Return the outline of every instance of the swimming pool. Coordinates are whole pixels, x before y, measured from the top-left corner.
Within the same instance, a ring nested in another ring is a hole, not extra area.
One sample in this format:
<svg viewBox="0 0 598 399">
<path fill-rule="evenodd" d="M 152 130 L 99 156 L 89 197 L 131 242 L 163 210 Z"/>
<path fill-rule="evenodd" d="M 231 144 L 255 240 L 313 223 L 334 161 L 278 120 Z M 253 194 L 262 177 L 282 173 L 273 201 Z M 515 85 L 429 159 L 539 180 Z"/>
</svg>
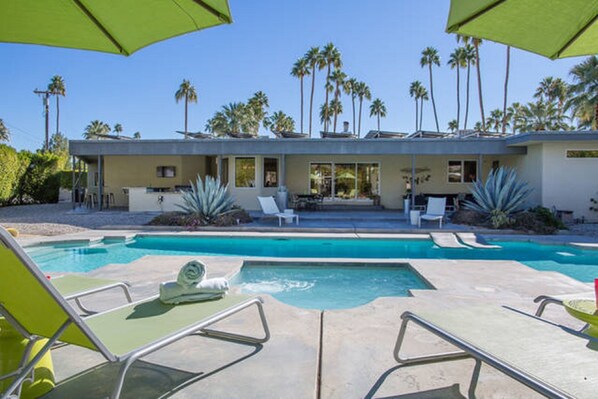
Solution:
<svg viewBox="0 0 598 399">
<path fill-rule="evenodd" d="M 528 242 L 500 241 L 492 242 L 502 247 L 499 249 L 439 248 L 430 240 L 368 239 L 245 237 L 201 237 L 145 236 L 141 235 L 130 241 L 109 241 L 88 245 L 67 245 L 63 244 L 29 247 L 25 249 L 45 272 L 87 272 L 108 264 L 119 263 L 128 263 L 147 255 L 220 255 L 285 258 L 293 257 L 308 258 L 337 258 L 402 259 L 407 258 L 505 260 L 519 261 L 535 269 L 557 271 L 585 282 L 591 282 L 598 274 L 598 251 L 581 249 L 569 246 L 543 245 Z"/>
<path fill-rule="evenodd" d="M 407 264 L 341 263 L 317 262 L 319 264 L 279 262 L 245 262 L 239 273 L 231 280 L 231 284 L 238 286 L 246 294 L 269 294 L 286 304 L 307 309 L 344 309 L 356 307 L 370 302 L 379 297 L 402 297 L 409 296 L 409 289 L 426 289 L 431 288 Z"/>
</svg>

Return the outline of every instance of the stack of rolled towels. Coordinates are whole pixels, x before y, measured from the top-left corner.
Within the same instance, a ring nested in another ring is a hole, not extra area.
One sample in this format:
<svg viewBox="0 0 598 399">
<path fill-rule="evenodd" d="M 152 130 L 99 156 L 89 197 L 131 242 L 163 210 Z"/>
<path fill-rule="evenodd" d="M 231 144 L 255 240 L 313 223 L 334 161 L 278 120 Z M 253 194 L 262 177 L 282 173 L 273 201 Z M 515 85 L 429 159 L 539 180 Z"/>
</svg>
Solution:
<svg viewBox="0 0 598 399">
<path fill-rule="evenodd" d="M 181 268 L 176 281 L 169 281 L 160 284 L 160 293 L 159 297 L 162 302 L 166 304 L 175 304 L 204 301 L 218 299 L 224 296 L 230 288 L 227 279 L 223 278 L 218 278 L 206 279 L 206 268 L 204 264 L 196 260 L 187 263 Z"/>
</svg>

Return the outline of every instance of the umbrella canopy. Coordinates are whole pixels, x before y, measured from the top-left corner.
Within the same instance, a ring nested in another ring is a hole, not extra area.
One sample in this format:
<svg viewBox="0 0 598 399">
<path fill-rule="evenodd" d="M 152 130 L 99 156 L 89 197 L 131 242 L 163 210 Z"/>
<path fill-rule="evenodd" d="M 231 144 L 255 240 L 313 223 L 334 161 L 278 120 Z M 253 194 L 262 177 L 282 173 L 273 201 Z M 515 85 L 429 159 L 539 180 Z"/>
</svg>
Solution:
<svg viewBox="0 0 598 399">
<path fill-rule="evenodd" d="M 484 39 L 505 44 L 542 55 L 552 59 L 597 54 L 598 50 L 598 0 L 451 0 L 450 11 L 447 26 L 447 32 Z"/>
<path fill-rule="evenodd" d="M 226 23 L 232 23 L 228 0 L 42 0 L 0 0 L 0 42 L 37 44 L 90 50 L 127 55 L 153 43 L 190 32 Z"/>
</svg>

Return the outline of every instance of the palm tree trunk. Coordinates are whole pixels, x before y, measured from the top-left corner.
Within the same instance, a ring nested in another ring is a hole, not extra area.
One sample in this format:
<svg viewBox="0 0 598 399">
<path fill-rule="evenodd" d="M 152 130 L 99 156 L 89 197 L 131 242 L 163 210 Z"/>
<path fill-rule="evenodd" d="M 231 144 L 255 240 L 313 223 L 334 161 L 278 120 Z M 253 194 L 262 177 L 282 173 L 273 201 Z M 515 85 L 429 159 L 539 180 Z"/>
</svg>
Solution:
<svg viewBox="0 0 598 399">
<path fill-rule="evenodd" d="M 423 116 L 423 98 L 424 97 L 420 98 L 420 114 L 419 129 L 417 130 L 422 130 Z"/>
<path fill-rule="evenodd" d="M 460 79 L 459 75 L 461 75 L 459 72 L 460 67 L 457 64 L 457 135 L 459 135 L 459 119 L 461 116 L 461 97 L 459 94 L 459 89 L 460 83 L 459 79 Z"/>
<path fill-rule="evenodd" d="M 507 101 L 508 87 L 510 67 L 510 46 L 507 46 L 506 57 L 506 70 L 504 88 L 503 111 L 502 131 L 503 135 L 506 131 L 507 117 Z"/>
<path fill-rule="evenodd" d="M 326 80 L 325 85 L 325 107 L 324 114 L 325 118 L 324 123 L 324 131 L 328 131 L 328 103 L 329 95 L 327 87 L 327 85 L 329 81 L 331 65 L 332 64 L 328 63 Z"/>
<path fill-rule="evenodd" d="M 467 68 L 466 97 L 466 103 L 464 119 L 464 127 L 463 125 L 464 130 L 467 130 L 467 123 L 469 107 L 469 102 L 470 94 L 469 96 L 470 90 L 470 63 L 469 60 L 467 64 Z"/>
<path fill-rule="evenodd" d="M 355 113 L 355 96 L 352 92 L 351 94 L 352 98 L 352 107 L 353 123 L 352 128 L 354 134 L 356 130 L 355 122 L 356 120 Z M 358 138 L 360 137 L 358 133 Z"/>
<path fill-rule="evenodd" d="M 303 133 L 303 118 L 304 102 L 303 83 L 303 76 L 301 76 L 300 79 L 300 83 L 301 87 L 300 88 L 301 104 L 300 123 L 301 129 L 301 133 Z"/>
<path fill-rule="evenodd" d="M 378 132 L 380 132 L 380 115 L 378 112 L 377 117 L 377 122 Z"/>
<path fill-rule="evenodd" d="M 432 68 L 432 64 L 429 64 L 429 69 L 430 87 L 430 91 L 434 114 L 436 126 L 437 128 L 437 132 L 439 132 L 439 126 L 435 104 L 434 94 L 433 89 Z"/>
<path fill-rule="evenodd" d="M 188 138 L 187 134 L 188 130 L 188 96 L 186 93 L 185 98 L 185 131 L 184 138 L 186 139 Z"/>
<path fill-rule="evenodd" d="M 358 135 L 360 135 L 361 128 L 361 124 L 362 108 L 363 98 L 360 97 L 359 105 L 358 126 Z"/>
<path fill-rule="evenodd" d="M 56 107 L 57 111 L 56 116 L 56 134 L 60 133 L 59 132 L 59 118 L 60 114 L 59 105 L 59 97 L 60 96 L 56 95 Z"/>
<path fill-rule="evenodd" d="M 418 100 L 419 99 L 415 98 L 415 131 L 419 130 L 418 129 L 418 119 L 419 113 Z"/>
<path fill-rule="evenodd" d="M 315 64 L 312 68 L 312 81 L 311 90 L 310 101 L 309 122 L 309 136 L 311 139 L 312 131 L 312 123 L 313 103 L 315 79 Z"/>
<path fill-rule="evenodd" d="M 480 110 L 481 115 L 482 131 L 486 132 L 486 124 L 485 120 L 483 104 L 482 87 L 481 74 L 480 69 L 479 46 L 477 42 L 478 41 L 474 41 L 474 45 L 476 58 L 476 67 L 478 83 L 478 91 Z"/>
</svg>

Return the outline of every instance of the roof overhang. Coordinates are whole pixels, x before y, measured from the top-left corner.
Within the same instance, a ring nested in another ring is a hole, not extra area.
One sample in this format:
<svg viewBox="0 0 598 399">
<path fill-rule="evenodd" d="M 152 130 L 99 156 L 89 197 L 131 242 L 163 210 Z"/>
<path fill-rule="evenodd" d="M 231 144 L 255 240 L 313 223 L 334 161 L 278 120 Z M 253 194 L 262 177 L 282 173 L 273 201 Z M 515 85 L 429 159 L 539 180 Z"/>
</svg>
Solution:
<svg viewBox="0 0 598 399">
<path fill-rule="evenodd" d="M 524 133 L 512 136 L 506 138 L 507 145 L 510 147 L 519 146 L 526 146 L 548 142 L 567 142 L 590 141 L 596 141 L 598 145 L 598 131 L 568 131 L 564 132 L 560 131 L 543 131 Z"/>
<path fill-rule="evenodd" d="M 93 159 L 100 155 L 108 156 L 113 155 L 151 155 L 155 156 L 164 155 L 309 155 L 317 154 L 332 155 L 497 155 L 526 154 L 526 147 L 509 147 L 504 139 L 485 139 L 474 138 L 470 139 L 222 139 L 200 140 L 191 139 L 185 140 L 143 140 L 121 141 L 93 140 L 77 140 L 69 142 L 69 154 L 82 158 Z"/>
</svg>

